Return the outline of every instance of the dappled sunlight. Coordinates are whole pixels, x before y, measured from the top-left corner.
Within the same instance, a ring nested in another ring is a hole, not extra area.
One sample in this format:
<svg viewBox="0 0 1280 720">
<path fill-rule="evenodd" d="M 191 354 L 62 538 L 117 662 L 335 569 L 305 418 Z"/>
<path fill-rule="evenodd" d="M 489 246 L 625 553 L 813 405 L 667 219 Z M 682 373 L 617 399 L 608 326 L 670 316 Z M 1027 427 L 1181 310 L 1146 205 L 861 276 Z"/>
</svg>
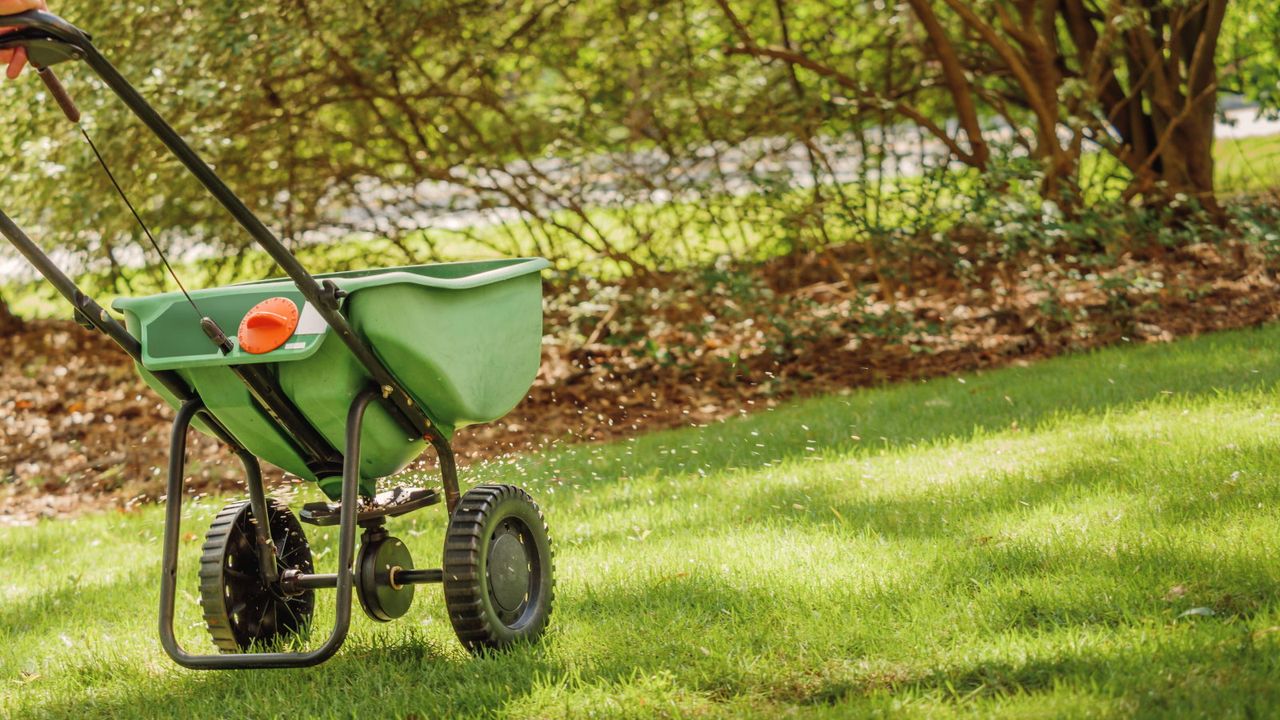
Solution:
<svg viewBox="0 0 1280 720">
<path fill-rule="evenodd" d="M 553 529 L 558 581 L 552 626 L 543 643 L 499 656 L 471 658 L 454 642 L 437 587 L 422 587 L 409 617 L 388 626 L 355 617 L 351 641 L 333 661 L 312 671 L 271 673 L 269 684 L 245 684 L 237 674 L 198 674 L 170 667 L 153 639 L 160 514 L 154 509 L 0 530 L 0 545 L 24 571 L 9 576 L 0 667 L 22 680 L 5 693 L 3 710 L 15 714 L 149 713 L 177 707 L 194 712 L 329 714 L 332 707 L 405 713 L 418 709 L 522 717 L 598 708 L 649 708 L 656 713 L 732 715 L 798 703 L 814 708 L 896 708 L 932 715 L 978 703 L 984 708 L 1134 709 L 1156 691 L 1192 703 L 1224 701 L 1217 671 L 1199 669 L 1237 647 L 1241 683 L 1263 683 L 1280 671 L 1268 654 L 1280 648 L 1280 573 L 1271 561 L 1280 542 L 1280 456 L 1275 451 L 1280 409 L 1270 390 L 1280 371 L 1220 363 L 1220 357 L 1270 353 L 1272 330 L 1206 339 L 1155 350 L 1112 351 L 1014 370 L 810 400 L 708 428 L 661 433 L 610 445 L 572 447 L 483 469 L 485 482 L 520 476 L 543 505 Z M 180 639 L 192 649 L 206 648 L 194 593 L 199 536 L 217 504 L 208 500 L 185 517 L 178 619 Z M 433 564 L 444 519 L 425 515 L 403 519 L 399 530 L 422 565 Z M 336 550 L 332 530 L 312 532 L 319 568 L 331 567 Z M 321 593 L 311 643 L 328 630 L 334 599 Z M 354 683 L 370 690 L 354 700 L 340 690 Z"/>
<path fill-rule="evenodd" d="M 0 94 L 13 108 L 0 141 L 7 163 L 0 235 L 14 251 L 0 260 L 0 718 L 436 718 L 1266 717 L 1280 707 L 1280 191 L 1280 18 L 1274 0 L 786 2 L 363 3 L 332 2 L 0 0 Z"/>
</svg>

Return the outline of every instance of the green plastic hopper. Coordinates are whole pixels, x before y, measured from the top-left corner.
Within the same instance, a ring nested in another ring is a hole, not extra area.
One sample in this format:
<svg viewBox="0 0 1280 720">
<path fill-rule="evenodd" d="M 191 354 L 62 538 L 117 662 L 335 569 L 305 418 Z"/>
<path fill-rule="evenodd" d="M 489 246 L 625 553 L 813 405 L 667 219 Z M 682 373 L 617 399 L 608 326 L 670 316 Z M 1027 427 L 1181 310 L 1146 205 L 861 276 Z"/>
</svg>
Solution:
<svg viewBox="0 0 1280 720">
<path fill-rule="evenodd" d="M 331 280 L 344 294 L 343 309 L 353 326 L 448 439 L 458 427 L 500 419 L 524 397 L 539 370 L 542 327 L 540 271 L 550 266 L 543 258 L 516 259 L 438 264 L 318 275 L 319 280 Z M 224 355 L 202 332 L 199 316 L 180 292 L 114 302 L 114 307 L 125 314 L 128 330 L 142 341 L 143 354 L 139 369 L 142 378 L 176 408 L 178 402 L 150 372 L 175 370 L 196 389 L 209 410 L 250 452 L 306 480 L 317 481 L 328 496 L 337 498 L 341 477 L 316 478 L 286 437 L 229 368 L 238 364 L 263 363 L 276 373 L 280 388 L 332 446 L 343 453 L 346 414 L 356 394 L 374 382 L 289 280 L 271 280 L 191 292 L 193 301 L 231 336 L 252 307 L 269 298 L 288 297 L 301 311 L 296 333 L 278 349 L 258 356 L 236 348 Z M 387 410 L 377 404 L 369 409 L 362 436 L 361 489 L 371 494 L 375 479 L 398 473 L 421 454 L 425 439 L 408 436 Z"/>
</svg>

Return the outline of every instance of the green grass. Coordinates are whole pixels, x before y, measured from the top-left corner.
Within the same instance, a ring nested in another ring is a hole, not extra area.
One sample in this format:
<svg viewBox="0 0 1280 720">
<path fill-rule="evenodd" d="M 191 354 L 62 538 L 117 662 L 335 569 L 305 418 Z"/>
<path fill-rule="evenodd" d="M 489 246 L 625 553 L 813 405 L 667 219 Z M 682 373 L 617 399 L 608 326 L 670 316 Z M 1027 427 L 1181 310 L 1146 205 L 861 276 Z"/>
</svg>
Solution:
<svg viewBox="0 0 1280 720">
<path fill-rule="evenodd" d="M 557 547 L 558 603 L 544 643 L 495 657 L 471 658 L 453 640 L 437 587 L 424 587 L 408 617 L 388 626 L 357 617 L 350 642 L 334 660 L 314 670 L 199 674 L 171 666 L 154 635 L 162 513 L 156 508 L 0 530 L 0 717 L 514 717 L 819 716 L 1264 716 L 1280 705 L 1280 413 L 1280 326 L 1165 345 L 1121 348 L 1018 368 L 809 400 L 724 423 L 490 464 L 466 473 L 470 481 L 510 481 L 528 486 L 546 509 Z M 205 498 L 186 515 L 178 627 L 188 647 L 207 649 L 195 601 L 197 540 L 221 500 Z M 442 513 L 429 511 L 392 525 L 426 565 L 438 560 Z M 322 570 L 335 560 L 333 532 L 315 532 Z"/>
<path fill-rule="evenodd" d="M 1223 193 L 1241 192 L 1252 193 L 1280 191 L 1280 135 L 1218 140 L 1215 144 L 1215 175 L 1218 188 Z"/>
<path fill-rule="evenodd" d="M 1225 199 L 1233 195 L 1255 195 L 1280 191 L 1280 135 L 1217 139 L 1214 143 L 1214 171 L 1216 192 Z M 1096 151 L 1083 153 L 1079 180 L 1084 187 L 1086 204 L 1115 199 L 1133 176 L 1114 156 Z"/>
</svg>

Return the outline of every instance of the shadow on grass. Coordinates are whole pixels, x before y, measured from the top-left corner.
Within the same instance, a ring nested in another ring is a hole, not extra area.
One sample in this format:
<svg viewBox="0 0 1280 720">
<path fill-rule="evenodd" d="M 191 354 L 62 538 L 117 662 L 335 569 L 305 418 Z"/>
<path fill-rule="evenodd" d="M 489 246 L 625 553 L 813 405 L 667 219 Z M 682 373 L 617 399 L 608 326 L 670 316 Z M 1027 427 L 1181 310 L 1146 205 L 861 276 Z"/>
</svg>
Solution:
<svg viewBox="0 0 1280 720">
<path fill-rule="evenodd" d="M 23 643 L 48 631 L 52 618 L 63 618 L 70 624 L 78 618 L 93 617 L 100 615 L 103 603 L 102 597 L 131 592 L 138 586 L 159 582 L 159 568 L 153 573 L 135 572 L 106 584 L 82 584 L 75 582 L 64 584 L 55 589 L 38 591 L 19 601 L 7 600 L 0 604 L 0 636 L 12 643 Z M 145 610 L 154 611 L 153 603 L 149 603 Z"/>
<path fill-rule="evenodd" d="M 915 674 L 885 669 L 815 682 L 800 703 L 838 705 L 886 696 L 921 696 L 959 707 L 984 699 L 1030 699 L 1065 686 L 1108 699 L 1125 710 L 1123 715 L 1137 717 L 1270 717 L 1280 700 L 1280 686 L 1275 681 L 1280 672 L 1275 646 L 1253 646 L 1245 638 L 1235 642 L 1205 639 L 1116 654 L 1101 648 L 1079 648 L 1072 651 L 1020 660 L 985 660 Z"/>
</svg>

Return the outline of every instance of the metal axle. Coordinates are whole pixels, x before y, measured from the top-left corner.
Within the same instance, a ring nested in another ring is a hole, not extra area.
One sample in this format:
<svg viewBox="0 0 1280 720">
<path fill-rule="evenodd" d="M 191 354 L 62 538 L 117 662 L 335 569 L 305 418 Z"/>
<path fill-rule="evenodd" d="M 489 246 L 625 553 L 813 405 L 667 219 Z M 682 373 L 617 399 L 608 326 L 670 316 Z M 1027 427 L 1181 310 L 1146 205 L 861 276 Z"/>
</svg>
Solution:
<svg viewBox="0 0 1280 720">
<path fill-rule="evenodd" d="M 294 594 L 309 589 L 331 589 L 337 587 L 338 575 L 329 573 L 306 574 L 295 570 L 285 570 L 280 579 L 281 589 L 288 594 Z M 392 581 L 400 586 L 443 583 L 443 569 L 399 569 L 392 576 Z"/>
</svg>

